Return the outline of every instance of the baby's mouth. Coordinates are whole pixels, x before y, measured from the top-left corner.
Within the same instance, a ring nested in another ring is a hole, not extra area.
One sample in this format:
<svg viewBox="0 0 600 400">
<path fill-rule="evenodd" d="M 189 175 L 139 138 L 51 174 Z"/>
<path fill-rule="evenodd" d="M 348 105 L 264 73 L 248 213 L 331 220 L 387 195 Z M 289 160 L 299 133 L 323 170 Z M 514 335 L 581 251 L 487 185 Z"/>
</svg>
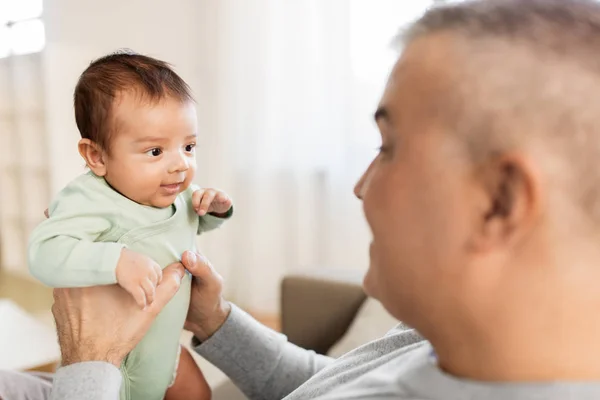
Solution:
<svg viewBox="0 0 600 400">
<path fill-rule="evenodd" d="M 179 183 L 165 184 L 161 185 L 161 188 L 165 191 L 170 194 L 177 192 L 178 192 L 182 184 L 180 181 Z"/>
</svg>

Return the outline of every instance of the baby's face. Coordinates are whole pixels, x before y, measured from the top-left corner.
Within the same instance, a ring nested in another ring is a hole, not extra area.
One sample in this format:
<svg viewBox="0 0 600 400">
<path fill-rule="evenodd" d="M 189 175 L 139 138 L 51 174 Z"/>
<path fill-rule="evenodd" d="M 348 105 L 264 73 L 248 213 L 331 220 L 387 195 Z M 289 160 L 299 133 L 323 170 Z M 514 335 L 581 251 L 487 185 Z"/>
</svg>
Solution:
<svg viewBox="0 0 600 400">
<path fill-rule="evenodd" d="M 174 202 L 177 195 L 189 187 L 196 170 L 195 148 L 197 135 L 197 118 L 194 105 L 190 102 L 181 102 L 171 98 L 167 98 L 155 104 L 150 104 L 134 94 L 124 94 L 115 100 L 114 115 L 115 133 L 111 140 L 111 153 L 105 158 L 106 172 L 105 179 L 115 189 L 128 198 L 141 204 L 161 208 L 170 206 Z"/>
</svg>

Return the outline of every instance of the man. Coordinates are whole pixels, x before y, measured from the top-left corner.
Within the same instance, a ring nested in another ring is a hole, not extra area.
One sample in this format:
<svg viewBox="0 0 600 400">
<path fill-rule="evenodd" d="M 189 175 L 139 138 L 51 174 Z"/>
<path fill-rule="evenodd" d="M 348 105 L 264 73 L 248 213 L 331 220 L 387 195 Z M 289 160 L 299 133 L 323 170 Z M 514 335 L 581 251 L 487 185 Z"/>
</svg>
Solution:
<svg viewBox="0 0 600 400">
<path fill-rule="evenodd" d="M 428 341 L 419 343 L 415 333 L 395 331 L 334 361 L 298 348 L 220 299 L 220 284 L 206 262 L 183 260 L 196 278 L 188 325 L 202 344 L 195 349 L 228 374 L 251 399 L 534 399 L 600 399 L 600 290 L 596 287 L 600 279 L 600 173 L 594 168 L 600 154 L 600 3 L 580 0 L 489 0 L 464 3 L 431 10 L 406 33 L 404 52 L 394 68 L 375 117 L 382 135 L 382 149 L 355 188 L 372 231 L 371 260 L 364 287 L 397 318 L 416 328 Z M 91 363 L 97 368 L 87 387 L 113 387 L 120 382 L 117 369 L 104 361 L 119 362 L 138 337 L 133 334 L 116 339 L 97 333 L 93 320 L 67 319 L 72 306 L 62 300 L 67 294 L 58 292 L 56 310 L 58 326 L 80 328 L 88 334 L 81 340 L 72 340 L 65 327 L 61 340 L 62 352 L 80 354 L 93 342 L 96 354 L 75 357 L 76 362 L 57 372 L 53 397 L 74 399 L 76 390 L 87 393 L 89 399 L 116 398 L 117 391 L 92 393 L 79 379 Z"/>
</svg>

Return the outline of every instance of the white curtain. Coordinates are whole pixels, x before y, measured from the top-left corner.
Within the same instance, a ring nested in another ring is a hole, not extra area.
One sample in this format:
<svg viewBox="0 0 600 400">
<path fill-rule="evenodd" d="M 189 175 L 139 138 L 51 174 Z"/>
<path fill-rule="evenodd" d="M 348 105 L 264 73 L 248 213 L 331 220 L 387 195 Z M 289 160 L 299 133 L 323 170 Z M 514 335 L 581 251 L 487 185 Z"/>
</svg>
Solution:
<svg viewBox="0 0 600 400">
<path fill-rule="evenodd" d="M 7 57 L 0 59 L 0 268 L 22 275 L 27 275 L 26 262 L 26 246 L 29 233 L 43 218 L 43 212 L 49 201 L 48 172 L 48 156 L 46 152 L 47 139 L 45 126 L 46 112 L 43 101 L 42 76 L 39 53 Z"/>
<path fill-rule="evenodd" d="M 46 109 L 43 99 L 44 94 L 40 51 L 44 46 L 44 25 L 40 18 L 42 13 L 42 0 L 31 0 L 9 1 L 5 0 L 0 2 L 0 268 L 15 273 L 26 275 L 25 249 L 29 233 L 40 221 L 44 216 L 39 212 L 46 207 L 49 199 L 48 168 L 46 120 Z"/>
<path fill-rule="evenodd" d="M 198 184 L 222 186 L 231 193 L 236 204 L 234 218 L 219 232 L 200 239 L 202 248 L 224 276 L 230 298 L 257 312 L 272 312 L 277 309 L 280 280 L 286 273 L 334 268 L 361 273 L 367 268 L 369 233 L 359 203 L 352 195 L 353 185 L 374 154 L 379 141 L 371 118 L 386 77 L 395 56 L 389 46 L 391 39 L 402 24 L 423 12 L 430 2 L 407 3 L 394 0 L 308 0 L 298 1 L 264 0 L 245 1 L 223 0 L 218 2 L 206 2 L 205 29 L 217 32 L 217 43 L 203 43 L 209 65 L 204 68 L 207 74 L 197 88 L 199 92 L 202 133 Z"/>
</svg>

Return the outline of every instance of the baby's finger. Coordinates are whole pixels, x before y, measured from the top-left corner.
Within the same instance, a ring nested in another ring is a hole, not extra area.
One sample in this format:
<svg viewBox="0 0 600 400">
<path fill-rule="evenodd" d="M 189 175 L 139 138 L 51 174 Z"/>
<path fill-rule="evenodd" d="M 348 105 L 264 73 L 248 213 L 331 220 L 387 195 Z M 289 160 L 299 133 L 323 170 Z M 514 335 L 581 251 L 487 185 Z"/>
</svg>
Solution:
<svg viewBox="0 0 600 400">
<path fill-rule="evenodd" d="M 227 197 L 226 193 L 222 191 L 218 190 L 215 190 L 215 201 L 224 201 Z"/>
<path fill-rule="evenodd" d="M 155 286 L 158 284 L 159 280 L 159 275 L 157 270 L 157 266 L 158 265 L 154 264 L 150 266 L 147 276 L 147 279 Z"/>
<path fill-rule="evenodd" d="M 192 203 L 194 210 L 198 211 L 198 209 L 199 209 L 202 197 L 205 191 L 204 189 L 200 189 L 193 192 L 192 199 Z"/>
<path fill-rule="evenodd" d="M 146 279 L 142 280 L 141 285 L 145 293 L 146 303 L 148 305 L 152 304 L 154 300 L 155 296 L 155 291 L 156 285 L 148 278 L 144 278 Z"/>
<path fill-rule="evenodd" d="M 142 309 L 146 308 L 146 296 L 144 290 L 140 287 L 136 287 L 132 293 L 131 291 L 131 293 L 134 298 L 136 302 Z"/>
<path fill-rule="evenodd" d="M 156 284 L 159 284 L 162 280 L 162 270 L 158 264 L 155 264 L 154 267 L 155 272 L 157 277 Z"/>
<path fill-rule="evenodd" d="M 209 189 L 207 190 L 206 190 L 202 198 L 202 199 L 198 213 L 200 216 L 204 215 L 208 212 L 209 208 L 213 201 L 216 194 L 214 190 L 210 189 Z"/>
</svg>

